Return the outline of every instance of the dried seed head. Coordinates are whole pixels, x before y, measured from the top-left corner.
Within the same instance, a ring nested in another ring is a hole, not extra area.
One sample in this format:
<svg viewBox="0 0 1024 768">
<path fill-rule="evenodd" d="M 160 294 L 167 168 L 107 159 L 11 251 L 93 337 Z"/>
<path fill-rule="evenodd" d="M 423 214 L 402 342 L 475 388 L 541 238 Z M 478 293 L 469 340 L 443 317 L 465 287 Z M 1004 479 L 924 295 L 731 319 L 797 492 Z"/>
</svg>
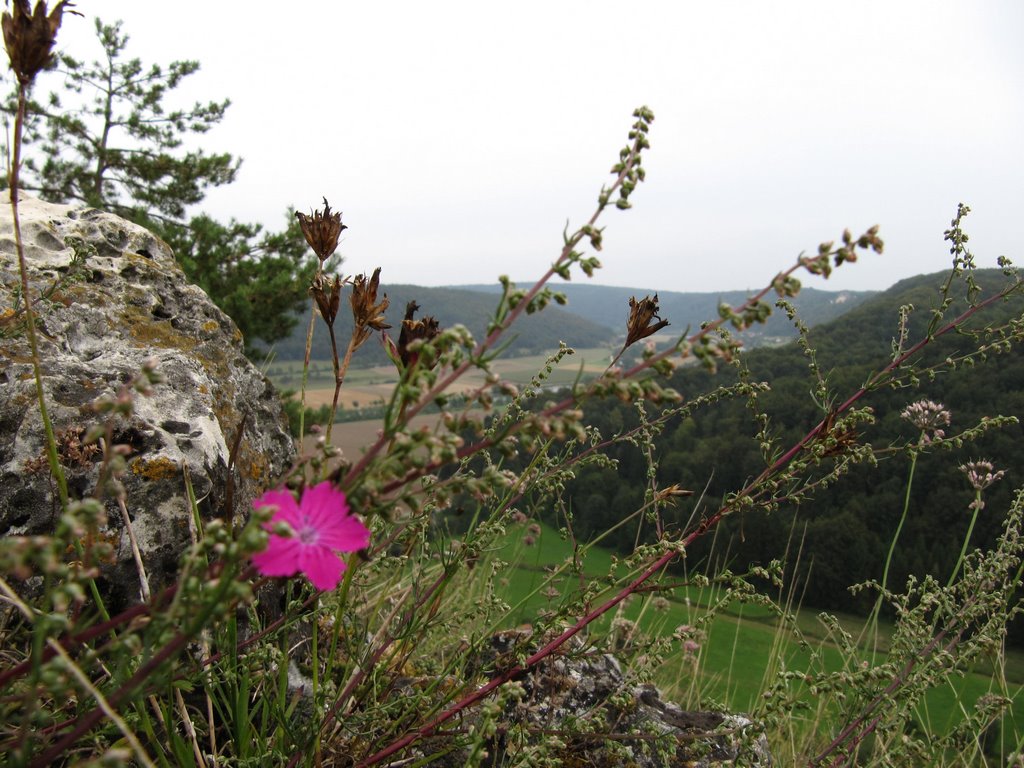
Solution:
<svg viewBox="0 0 1024 768">
<path fill-rule="evenodd" d="M 301 228 L 307 242 L 314 251 L 321 263 L 325 262 L 333 254 L 337 247 L 340 234 L 347 226 L 341 223 L 341 212 L 332 212 L 328 203 L 324 197 L 324 208 L 323 212 L 315 210 L 309 215 L 296 211 L 296 216 L 299 220 Z"/>
<path fill-rule="evenodd" d="M 378 304 L 377 300 L 380 269 L 378 266 L 368 280 L 365 274 L 355 276 L 353 284 L 353 289 L 350 299 L 354 322 L 357 329 L 374 330 L 384 330 L 392 327 L 387 323 L 384 314 L 390 303 L 386 293 Z"/>
<path fill-rule="evenodd" d="M 408 369 L 416 364 L 419 359 L 419 353 L 415 351 L 409 351 L 409 345 L 418 340 L 429 341 L 441 334 L 438 320 L 431 316 L 426 316 L 420 320 L 414 320 L 413 316 L 421 307 L 414 301 L 410 301 L 407 305 L 405 317 L 402 323 L 398 345 L 398 355 L 404 369 Z"/>
<path fill-rule="evenodd" d="M 629 298 L 630 314 L 627 324 L 627 338 L 624 348 L 629 346 L 638 341 L 654 334 L 670 324 L 667 320 L 662 320 L 659 316 L 658 296 L 656 292 L 653 299 L 646 297 L 639 302 L 633 297 Z M 652 320 L 658 321 L 652 325 Z"/>
<path fill-rule="evenodd" d="M 333 326 L 339 309 L 342 280 L 336 275 L 333 281 L 325 280 L 323 273 L 318 272 L 314 278 L 310 291 L 318 307 L 322 317 L 329 326 Z"/>
<path fill-rule="evenodd" d="M 64 11 L 78 15 L 82 14 L 70 10 L 72 3 L 61 0 L 48 15 L 45 0 L 40 0 L 32 11 L 28 0 L 14 0 L 13 15 L 5 11 L 2 16 L 2 29 L 11 67 L 21 84 L 27 86 L 48 63 Z"/>
</svg>

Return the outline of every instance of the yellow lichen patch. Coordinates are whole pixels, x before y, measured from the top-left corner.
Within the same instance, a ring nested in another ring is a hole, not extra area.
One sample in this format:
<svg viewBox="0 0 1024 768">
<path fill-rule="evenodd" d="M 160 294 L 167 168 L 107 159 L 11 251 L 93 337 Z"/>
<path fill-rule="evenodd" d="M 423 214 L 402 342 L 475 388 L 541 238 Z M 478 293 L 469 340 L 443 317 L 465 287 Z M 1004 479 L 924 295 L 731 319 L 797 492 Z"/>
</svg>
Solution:
<svg viewBox="0 0 1024 768">
<path fill-rule="evenodd" d="M 139 458 L 132 461 L 130 464 L 131 471 L 135 474 L 149 480 L 160 480 L 170 478 L 176 476 L 179 471 L 177 463 L 166 457 L 159 457 L 149 460 Z"/>
<path fill-rule="evenodd" d="M 149 274 L 153 274 L 176 277 L 183 274 L 176 264 L 169 264 L 158 262 L 151 258 L 128 250 L 122 253 L 122 258 L 129 262 L 138 269 L 140 274 L 144 275 Z"/>
<path fill-rule="evenodd" d="M 188 351 L 194 349 L 198 343 L 196 339 L 182 333 L 174 328 L 169 321 L 158 321 L 146 313 L 133 306 L 129 306 L 120 314 L 123 325 L 140 347 L 158 347 Z"/>
<path fill-rule="evenodd" d="M 212 320 L 208 320 L 201 326 L 204 331 L 208 333 L 212 333 L 220 328 L 219 323 Z"/>
<path fill-rule="evenodd" d="M 269 469 L 266 458 L 261 454 L 257 453 L 254 457 L 250 464 L 250 469 L 249 474 L 252 480 L 259 482 L 268 479 Z"/>
<path fill-rule="evenodd" d="M 117 562 L 117 552 L 121 536 L 120 532 L 110 529 L 104 529 L 87 535 L 79 540 L 85 552 L 89 555 L 89 559 L 96 560 L 104 564 L 113 564 Z M 65 554 L 69 559 L 78 554 L 78 549 L 74 543 L 68 543 L 65 549 Z"/>
</svg>

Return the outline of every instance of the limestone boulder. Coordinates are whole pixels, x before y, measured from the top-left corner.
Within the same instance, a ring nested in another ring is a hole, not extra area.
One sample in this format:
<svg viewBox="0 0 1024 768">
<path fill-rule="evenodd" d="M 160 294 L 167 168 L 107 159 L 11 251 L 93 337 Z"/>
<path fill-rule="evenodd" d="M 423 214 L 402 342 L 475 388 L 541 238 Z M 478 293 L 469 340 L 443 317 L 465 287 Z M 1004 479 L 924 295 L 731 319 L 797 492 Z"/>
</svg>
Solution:
<svg viewBox="0 0 1024 768">
<path fill-rule="evenodd" d="M 72 498 L 82 498 L 96 492 L 100 458 L 96 450 L 80 443 L 87 429 L 103 420 L 91 406 L 100 396 L 116 396 L 150 359 L 164 379 L 148 396 L 136 396 L 132 416 L 114 420 L 113 443 L 126 446 L 125 501 L 153 590 L 172 581 L 182 552 L 191 542 L 185 478 L 188 474 L 202 515 L 237 521 L 251 509 L 251 501 L 280 476 L 294 459 L 294 450 L 277 393 L 263 374 L 244 356 L 241 332 L 202 290 L 188 282 L 166 243 L 148 231 L 121 218 L 93 209 L 56 205 L 25 197 L 19 206 L 31 294 L 38 320 L 41 366 L 46 399 Z M 59 513 L 59 500 L 48 469 L 25 324 L 10 205 L 0 205 L 0 535 L 42 534 L 52 530 Z M 121 513 L 115 501 L 108 497 L 106 538 L 116 549 L 116 561 L 105 565 L 100 586 L 120 605 L 138 599 L 138 578 Z"/>
<path fill-rule="evenodd" d="M 656 686 L 639 680 L 614 654 L 589 647 L 576 636 L 559 649 L 514 679 L 520 691 L 507 697 L 505 705 L 489 725 L 481 725 L 479 710 L 469 710 L 462 716 L 459 734 L 473 727 L 491 735 L 485 745 L 487 756 L 482 766 L 521 765 L 542 750 L 547 764 L 609 768 L 771 768 L 775 763 L 767 739 L 756 723 L 741 714 L 706 710 L 687 710 L 665 698 Z M 472 687 L 490 678 L 511 661 L 531 655 L 544 643 L 527 628 L 498 632 L 469 669 Z M 470 760 L 469 748 L 453 748 L 448 734 L 427 737 L 412 749 L 412 757 L 426 760 L 435 768 L 458 768 Z M 422 700 L 436 689 L 436 677 L 401 677 L 394 695 Z M 308 694 L 313 681 L 289 673 L 290 689 Z"/>
</svg>

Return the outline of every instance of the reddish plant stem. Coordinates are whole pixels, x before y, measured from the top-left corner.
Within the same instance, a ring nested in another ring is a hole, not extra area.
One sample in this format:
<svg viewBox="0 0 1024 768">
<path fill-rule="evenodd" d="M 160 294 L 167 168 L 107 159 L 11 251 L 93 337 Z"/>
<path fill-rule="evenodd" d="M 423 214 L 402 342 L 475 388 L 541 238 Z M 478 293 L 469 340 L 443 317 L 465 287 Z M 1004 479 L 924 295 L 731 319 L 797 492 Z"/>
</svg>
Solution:
<svg viewBox="0 0 1024 768">
<path fill-rule="evenodd" d="M 159 609 L 175 596 L 179 585 L 173 584 L 167 587 L 148 603 L 140 603 L 112 617 L 108 620 L 70 636 L 65 636 L 58 639 L 65 651 L 72 651 L 96 638 L 113 631 L 118 627 L 135 619 L 146 616 Z M 12 680 L 24 675 L 30 669 L 30 662 L 22 662 L 0 672 L 0 686 L 6 685 Z M 52 659 L 57 653 L 48 647 L 44 651 L 43 662 Z M 251 567 L 240 575 L 239 579 L 251 578 L 255 571 Z M 211 567 L 210 576 L 214 575 L 219 567 L 220 563 L 214 563 Z M 258 587 L 264 580 L 254 583 L 254 588 Z"/>
<path fill-rule="evenodd" d="M 102 623 L 89 628 L 69 637 L 59 639 L 63 648 L 68 651 L 74 650 L 85 643 L 114 630 L 119 626 L 128 622 L 138 617 L 146 615 L 173 597 L 177 589 L 177 585 L 172 585 L 159 594 L 151 603 L 136 605 Z M 27 673 L 31 666 L 31 661 L 26 661 L 9 668 L 0 673 L 0 686 L 6 685 L 10 681 Z M 57 654 L 52 648 L 46 648 L 43 653 L 42 660 L 45 664 Z"/>
<path fill-rule="evenodd" d="M 60 725 L 69 725 L 75 722 L 75 727 L 59 740 L 30 763 L 30 768 L 46 768 L 71 749 L 78 740 L 102 721 L 106 714 L 97 706 L 81 717 Z M 141 666 L 134 675 L 119 688 L 108 700 L 111 707 L 117 707 L 137 687 L 162 664 L 179 653 L 194 635 L 189 633 L 180 633 L 157 653 L 152 659 Z"/>
<path fill-rule="evenodd" d="M 502 685 L 519 676 L 548 656 L 589 624 L 614 607 L 679 554 L 673 550 L 663 554 L 636 579 L 612 598 L 577 621 L 574 625 L 546 644 L 520 664 L 515 664 L 493 678 L 484 685 L 416 730 L 412 731 L 383 749 L 356 764 L 356 768 L 364 768 L 378 763 L 422 738 L 431 734 L 441 725 L 459 713 L 485 698 Z"/>
<path fill-rule="evenodd" d="M 422 726 L 357 764 L 357 768 L 362 768 L 376 764 L 431 733 L 457 714 L 485 698 L 498 688 L 537 664 L 595 620 L 640 588 L 644 583 L 678 556 L 679 550 L 673 549 L 661 555 L 636 579 L 616 595 L 587 614 L 520 664 L 514 665 Z M 847 411 L 872 389 L 882 383 L 889 374 L 935 340 L 958 327 L 973 315 L 1017 289 L 1020 283 L 1015 284 L 963 312 L 944 327 L 922 339 L 876 374 L 835 410 L 836 415 Z M 814 441 L 827 426 L 829 419 L 823 419 L 788 451 L 737 494 L 735 498 L 743 498 L 759 485 L 786 466 L 803 450 Z M 716 513 L 700 522 L 696 528 L 681 541 L 680 548 L 684 549 L 719 523 L 731 510 L 730 505 L 723 505 Z M 642 365 L 630 370 L 630 375 L 646 366 Z M 935 646 L 931 643 L 924 651 L 928 652 Z M 747 302 L 757 301 L 756 297 Z"/>
<path fill-rule="evenodd" d="M 936 647 L 944 640 L 952 626 L 938 632 L 920 652 L 913 655 L 889 685 L 873 699 L 859 716 L 849 723 L 831 743 L 816 757 L 809 762 L 810 767 L 818 766 L 833 752 L 852 736 L 861 724 L 884 702 L 889 699 L 906 681 L 910 674 L 916 666 L 935 651 Z M 856 735 L 853 743 L 858 744 L 876 727 L 881 717 L 877 717 Z M 962 628 L 942 649 L 942 653 L 950 653 L 959 643 L 964 631 Z M 832 762 L 832 766 L 839 766 L 846 762 L 844 758 L 840 757 Z M 967 605 L 971 605 L 976 601 L 970 600 Z"/>
<path fill-rule="evenodd" d="M 329 421 L 326 427 L 326 443 L 330 444 L 332 429 L 338 406 L 340 392 L 354 352 L 358 345 L 357 341 L 360 330 L 358 326 L 354 327 L 343 360 L 339 362 L 337 346 L 332 322 L 328 323 L 328 327 L 332 351 L 333 365 L 335 377 L 335 384 Z"/>
<path fill-rule="evenodd" d="M 564 264 L 568 262 L 576 246 L 584 237 L 583 231 L 597 222 L 608 203 L 604 202 L 599 205 L 586 224 L 575 233 L 564 246 L 555 262 L 499 324 L 477 345 L 469 359 L 457 366 L 437 383 L 403 414 L 406 422 L 416 415 L 474 365 L 473 361 L 481 358 L 499 339 L 526 309 L 531 302 Z M 636 163 L 642 149 L 643 135 L 642 132 L 623 162 L 621 170 L 610 188 L 601 192 L 606 202 L 626 179 Z M 389 442 L 389 436 L 383 435 L 346 474 L 346 485 L 351 486 L 351 480 L 359 476 L 369 463 Z"/>
<path fill-rule="evenodd" d="M 772 285 L 781 278 L 786 278 L 806 265 L 802 259 L 778 275 L 766 286 L 732 311 L 736 314 L 741 314 L 772 291 Z M 404 477 L 390 483 L 382 488 L 382 492 L 387 493 L 427 474 L 432 473 L 448 462 L 438 460 L 410 472 Z M 623 379 L 631 377 L 676 354 L 681 344 L 676 344 L 629 369 L 622 374 Z M 540 412 L 540 418 L 556 415 L 578 403 L 587 393 L 572 395 Z M 456 456 L 460 459 L 494 446 L 501 438 L 489 438 L 459 449 Z M 725 318 L 718 318 L 684 340 L 686 344 L 693 345 L 725 323 Z M 372 448 L 346 475 L 344 485 L 350 488 L 353 479 L 363 470 L 371 457 Z M 466 363 L 445 379 L 444 387 L 448 385 L 470 365 Z M 416 408 L 422 408 L 428 400 L 444 388 L 437 385 L 420 402 Z M 511 425 L 503 434 L 502 438 L 521 430 L 521 423 Z M 536 286 L 530 295 L 534 295 L 553 273 L 553 268 Z M 824 420 L 807 437 L 814 439 L 824 424 Z M 489 343 L 496 330 L 484 343 Z M 382 445 L 383 437 L 374 447 Z M 596 221 L 596 213 L 590 223 Z"/>
<path fill-rule="evenodd" d="M 292 617 L 286 614 L 272 622 L 259 632 L 247 637 L 236 645 L 235 651 L 241 651 L 261 640 L 278 629 Z M 221 651 L 207 657 L 202 663 L 202 667 L 207 667 L 217 662 L 226 655 L 227 651 Z M 318 600 L 320 593 L 317 592 L 306 599 L 300 606 L 300 610 L 305 610 L 309 608 Z"/>
<path fill-rule="evenodd" d="M 392 636 L 383 642 L 379 648 L 371 655 L 370 659 L 355 672 L 345 687 L 335 699 L 320 725 L 321 732 L 328 728 L 337 718 L 341 708 L 363 680 L 373 671 L 377 664 L 387 651 L 396 641 L 398 637 Z M 443 572 L 422 594 L 410 609 L 408 613 L 414 615 L 444 584 L 451 577 L 449 573 Z M 291 756 L 286 768 L 294 768 L 304 755 L 301 750 Z"/>
</svg>

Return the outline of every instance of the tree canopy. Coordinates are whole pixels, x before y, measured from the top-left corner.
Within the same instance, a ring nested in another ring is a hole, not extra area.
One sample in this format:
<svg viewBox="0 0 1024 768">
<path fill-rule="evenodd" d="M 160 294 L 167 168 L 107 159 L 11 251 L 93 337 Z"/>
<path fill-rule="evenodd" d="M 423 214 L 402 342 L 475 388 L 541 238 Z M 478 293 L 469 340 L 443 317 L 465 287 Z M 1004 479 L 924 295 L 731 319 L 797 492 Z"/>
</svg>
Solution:
<svg viewBox="0 0 1024 768">
<path fill-rule="evenodd" d="M 103 56 L 90 62 L 64 51 L 53 59 L 59 85 L 41 98 L 36 93 L 29 105 L 22 187 L 53 202 L 80 203 L 114 213 L 154 230 L 172 246 L 188 278 L 202 287 L 237 323 L 250 344 L 254 337 L 270 343 L 287 336 L 296 322 L 294 312 L 305 301 L 307 284 L 316 266 L 293 219 L 280 232 L 266 232 L 260 224 L 231 221 L 224 224 L 203 213 L 194 213 L 210 189 L 235 182 L 241 161 L 229 153 L 211 152 L 195 146 L 195 140 L 224 119 L 230 100 L 199 102 L 185 108 L 169 106 L 169 95 L 201 66 L 197 61 L 173 61 L 167 65 L 147 64 L 126 54 L 129 39 L 120 21 L 105 25 L 98 17 L 94 23 Z M 4 108 L 9 116 L 14 112 L 14 100 L 9 98 Z"/>
</svg>

